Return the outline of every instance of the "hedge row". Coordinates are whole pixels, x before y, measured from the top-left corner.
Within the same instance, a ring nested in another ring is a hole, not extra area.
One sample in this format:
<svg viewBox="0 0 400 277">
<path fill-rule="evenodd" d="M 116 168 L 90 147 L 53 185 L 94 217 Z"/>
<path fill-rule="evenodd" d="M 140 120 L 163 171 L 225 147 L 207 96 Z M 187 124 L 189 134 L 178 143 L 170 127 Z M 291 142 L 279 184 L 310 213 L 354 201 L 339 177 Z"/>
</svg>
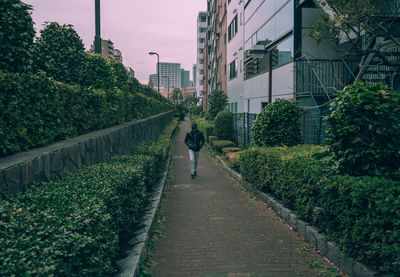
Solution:
<svg viewBox="0 0 400 277">
<path fill-rule="evenodd" d="M 151 186 L 155 184 L 162 169 L 172 131 L 176 126 L 176 119 L 156 143 L 147 143 L 135 148 L 132 155 L 114 158 L 108 162 L 84 168 L 78 172 L 59 179 L 32 186 L 26 193 L 14 195 L 0 203 L 0 276 L 110 276 L 117 270 L 114 264 L 118 251 L 119 243 L 133 231 L 139 222 L 151 191 Z"/>
<path fill-rule="evenodd" d="M 135 94 L 118 90 L 110 91 L 99 90 L 64 84 L 49 78 L 43 72 L 36 74 L 27 74 L 5 73 L 0 72 L 0 157 L 27 150 L 36 147 L 50 144 L 56 141 L 82 134 L 93 130 L 97 130 L 170 110 L 171 106 L 154 98 L 139 94 Z"/>
<path fill-rule="evenodd" d="M 332 172 L 329 162 L 323 153 L 321 147 L 315 146 L 303 145 L 289 148 L 278 147 L 268 148 L 251 148 L 242 152 L 240 156 L 240 171 L 243 177 L 254 186 L 262 190 L 273 194 L 289 207 L 293 209 L 298 215 L 317 226 L 333 239 L 342 250 L 349 255 L 383 272 L 393 272 L 396 276 L 400 274 L 400 183 L 389 179 L 368 177 L 330 176 L 327 172 Z"/>
</svg>

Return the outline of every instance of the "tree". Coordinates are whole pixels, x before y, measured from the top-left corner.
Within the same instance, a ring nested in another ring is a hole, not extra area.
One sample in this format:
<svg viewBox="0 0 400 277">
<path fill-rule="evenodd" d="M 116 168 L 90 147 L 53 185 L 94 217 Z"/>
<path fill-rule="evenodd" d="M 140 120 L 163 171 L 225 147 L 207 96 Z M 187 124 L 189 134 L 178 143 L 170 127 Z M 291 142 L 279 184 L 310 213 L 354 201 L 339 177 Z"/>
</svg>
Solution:
<svg viewBox="0 0 400 277">
<path fill-rule="evenodd" d="M 0 70 L 7 72 L 26 72 L 31 68 L 32 62 L 32 50 L 35 33 L 32 19 L 29 12 L 33 8 L 29 5 L 25 4 L 18 0 L 0 0 L 0 16 L 1 20 L 0 29 Z"/>
<path fill-rule="evenodd" d="M 178 88 L 174 88 L 174 90 L 172 92 L 172 97 L 171 97 L 174 104 L 176 105 L 180 103 L 183 99 L 183 95 L 181 90 Z"/>
<path fill-rule="evenodd" d="M 225 109 L 228 103 L 228 96 L 221 90 L 215 90 L 210 93 L 209 98 L 209 103 L 208 101 L 209 107 L 209 115 L 211 119 L 214 119 L 219 112 Z"/>
<path fill-rule="evenodd" d="M 85 61 L 85 54 L 83 42 L 71 25 L 62 25 L 62 26 L 55 22 L 51 22 L 46 25 L 44 29 L 40 32 L 40 36 L 36 41 L 34 45 L 34 65 L 36 70 L 43 70 L 50 76 L 59 81 L 71 84 L 78 84 L 81 78 L 82 71 Z"/>
<path fill-rule="evenodd" d="M 361 79 L 372 62 L 374 62 L 375 70 L 384 74 L 391 74 L 391 85 L 393 86 L 394 79 L 398 77 L 398 68 L 400 65 L 400 59 L 394 55 L 395 49 L 400 47 L 400 27 L 398 16 L 400 9 L 400 1 L 366 0 L 318 0 L 319 5 L 325 12 L 317 22 L 311 36 L 319 42 L 328 37 L 332 39 L 338 51 L 345 57 L 359 60 L 359 68 L 354 83 Z M 384 69 L 386 67 L 395 67 L 390 70 Z"/>
<path fill-rule="evenodd" d="M 126 69 L 123 64 L 119 61 L 114 60 L 112 59 L 108 59 L 108 62 L 111 68 L 112 74 L 114 78 L 115 87 L 116 87 L 122 90 L 126 90 L 127 86 L 128 78 L 129 78 L 128 73 Z"/>
</svg>

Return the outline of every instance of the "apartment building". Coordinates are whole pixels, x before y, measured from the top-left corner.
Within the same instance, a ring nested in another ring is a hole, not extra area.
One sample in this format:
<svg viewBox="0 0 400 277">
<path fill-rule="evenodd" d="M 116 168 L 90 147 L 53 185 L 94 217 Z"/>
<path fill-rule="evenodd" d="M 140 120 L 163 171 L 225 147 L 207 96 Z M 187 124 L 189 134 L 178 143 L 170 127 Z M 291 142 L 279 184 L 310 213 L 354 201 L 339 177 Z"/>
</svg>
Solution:
<svg viewBox="0 0 400 277">
<path fill-rule="evenodd" d="M 203 102 L 204 88 L 203 84 L 204 76 L 204 60 L 205 42 L 207 30 L 207 12 L 199 12 L 197 19 L 197 50 L 196 65 L 194 65 L 195 69 L 193 72 L 194 80 L 196 87 L 196 96 L 199 100 L 199 104 L 200 106 Z"/>
<path fill-rule="evenodd" d="M 244 57 L 244 49 L 243 45 L 244 35 L 244 0 L 229 0 L 227 8 L 227 65 L 228 69 L 227 78 L 227 93 L 229 100 L 228 109 L 235 113 L 243 113 L 244 109 L 243 107 L 244 87 L 244 71 L 243 67 Z"/>
<path fill-rule="evenodd" d="M 207 0 L 207 32 L 206 39 L 205 62 L 207 72 L 204 92 L 205 92 L 203 103 L 204 109 L 207 109 L 207 104 L 208 94 L 216 89 L 223 90 L 226 94 L 227 90 L 227 4 L 226 0 Z"/>
<path fill-rule="evenodd" d="M 159 65 L 160 78 L 159 76 L 160 83 L 160 87 L 179 88 L 181 88 L 181 64 L 179 63 L 174 63 L 160 62 Z M 151 81 L 154 86 L 154 87 L 158 87 L 158 78 L 157 73 L 156 73 L 149 76 L 150 81 Z M 157 70 L 157 64 L 156 66 L 156 72 Z"/>
<path fill-rule="evenodd" d="M 181 88 L 187 87 L 191 87 L 190 76 L 190 71 L 186 70 L 185 71 L 182 67 L 181 72 Z"/>
</svg>

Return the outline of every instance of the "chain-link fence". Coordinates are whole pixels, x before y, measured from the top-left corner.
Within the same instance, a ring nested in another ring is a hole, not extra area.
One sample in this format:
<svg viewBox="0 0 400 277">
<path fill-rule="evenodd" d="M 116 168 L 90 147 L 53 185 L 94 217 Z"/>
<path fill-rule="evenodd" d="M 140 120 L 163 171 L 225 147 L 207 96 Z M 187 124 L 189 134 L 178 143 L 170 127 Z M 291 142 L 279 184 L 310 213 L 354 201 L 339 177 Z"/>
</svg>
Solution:
<svg viewBox="0 0 400 277">
<path fill-rule="evenodd" d="M 329 108 L 327 105 L 320 107 L 305 107 L 304 112 L 301 116 L 299 122 L 301 135 L 302 137 L 302 142 L 306 144 L 324 144 L 324 141 L 327 136 L 326 131 L 325 133 L 326 124 L 323 119 L 323 117 L 329 115 Z M 248 113 L 234 113 L 233 116 L 233 140 L 240 146 L 246 145 L 250 145 L 252 142 L 251 126 L 252 127 L 257 115 Z"/>
</svg>

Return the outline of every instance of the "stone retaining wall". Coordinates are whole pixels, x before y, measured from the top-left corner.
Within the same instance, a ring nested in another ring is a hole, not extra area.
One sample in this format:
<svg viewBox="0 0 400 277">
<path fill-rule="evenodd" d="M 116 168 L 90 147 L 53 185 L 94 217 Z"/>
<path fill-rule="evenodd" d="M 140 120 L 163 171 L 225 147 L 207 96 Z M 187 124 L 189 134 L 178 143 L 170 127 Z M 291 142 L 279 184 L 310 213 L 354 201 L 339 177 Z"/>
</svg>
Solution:
<svg viewBox="0 0 400 277">
<path fill-rule="evenodd" d="M 84 166 L 92 165 L 106 160 L 115 155 L 128 154 L 133 146 L 143 141 L 150 140 L 157 138 L 167 124 L 173 119 L 174 115 L 172 111 L 144 119 L 119 125 L 106 129 L 89 133 L 78 137 L 58 142 L 52 145 L 31 150 L 27 152 L 19 153 L 8 157 L 0 158 L 0 199 L 6 195 L 24 191 L 34 182 L 40 182 L 65 173 L 73 172 Z"/>
</svg>

